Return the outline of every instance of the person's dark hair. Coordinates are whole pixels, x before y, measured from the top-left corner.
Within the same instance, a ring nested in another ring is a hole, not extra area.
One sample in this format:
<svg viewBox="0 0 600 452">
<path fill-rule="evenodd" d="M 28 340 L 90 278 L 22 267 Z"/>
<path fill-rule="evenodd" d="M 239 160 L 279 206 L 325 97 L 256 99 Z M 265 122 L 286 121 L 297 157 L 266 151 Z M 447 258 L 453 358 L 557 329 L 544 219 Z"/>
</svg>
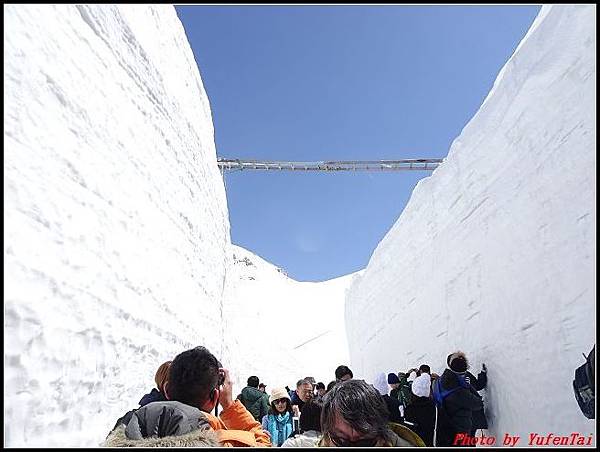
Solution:
<svg viewBox="0 0 600 452">
<path fill-rule="evenodd" d="M 335 376 L 337 380 L 339 380 L 344 376 L 349 374 L 351 378 L 353 378 L 353 374 L 351 370 L 346 366 L 345 365 L 341 365 L 336 368 L 335 372 Z"/>
<path fill-rule="evenodd" d="M 290 418 L 294 416 L 294 413 L 292 405 L 290 399 L 286 398 L 286 411 L 290 413 Z M 276 415 L 279 414 L 275 406 L 274 400 L 273 402 L 271 402 L 269 407 L 268 414 Z"/>
<path fill-rule="evenodd" d="M 254 388 L 258 388 L 259 384 L 259 378 L 256 376 L 250 376 L 247 380 L 247 385 Z"/>
<path fill-rule="evenodd" d="M 204 347 L 200 346 L 183 352 L 176 356 L 170 366 L 169 371 L 168 386 L 167 388 L 169 399 L 199 408 L 200 405 L 212 396 L 213 390 L 217 387 L 219 378 L 219 368 L 222 367 L 218 359 Z"/>
<path fill-rule="evenodd" d="M 430 374 L 431 373 L 430 366 L 425 364 L 423 364 L 419 367 L 419 371 L 421 374 L 424 373 Z"/>
<path fill-rule="evenodd" d="M 384 400 L 374 387 L 363 380 L 351 380 L 337 383 L 324 397 L 321 418 L 321 430 L 323 435 L 327 434 L 333 430 L 335 421 L 338 416 L 351 426 L 355 431 L 365 434 L 376 431 L 378 437 L 388 441 L 392 438 L 388 426 L 389 411 Z"/>
<path fill-rule="evenodd" d="M 331 381 L 328 385 L 327 384 L 326 393 L 330 391 L 337 382 L 336 381 Z"/>
<path fill-rule="evenodd" d="M 299 420 L 300 432 L 302 433 L 307 431 L 312 430 L 320 432 L 321 430 L 320 421 L 323 403 L 321 398 L 314 398 L 309 401 L 305 403 L 302 409 Z"/>
<path fill-rule="evenodd" d="M 316 388 L 317 390 L 321 389 L 325 389 L 325 386 L 323 382 L 319 382 L 316 384 Z"/>
<path fill-rule="evenodd" d="M 265 387 L 266 389 L 266 385 L 263 383 L 261 383 L 257 386 L 260 388 L 261 387 Z"/>
<path fill-rule="evenodd" d="M 308 384 L 312 386 L 312 385 L 309 380 L 308 382 L 306 379 L 300 379 L 302 380 L 298 380 L 297 384 L 296 382 L 296 387 L 297 389 L 300 388 L 300 387 Z"/>
</svg>

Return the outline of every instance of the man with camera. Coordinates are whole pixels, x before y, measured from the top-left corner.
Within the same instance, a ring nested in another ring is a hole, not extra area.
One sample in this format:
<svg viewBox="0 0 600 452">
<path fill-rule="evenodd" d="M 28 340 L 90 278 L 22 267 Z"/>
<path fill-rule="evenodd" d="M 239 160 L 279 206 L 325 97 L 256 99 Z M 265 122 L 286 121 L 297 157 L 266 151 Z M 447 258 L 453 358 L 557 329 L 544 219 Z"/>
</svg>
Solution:
<svg viewBox="0 0 600 452">
<path fill-rule="evenodd" d="M 239 400 L 233 401 L 232 392 L 232 383 L 227 369 L 204 347 L 196 347 L 180 354 L 173 360 L 165 387 L 167 401 L 151 403 L 129 413 L 118 421 L 116 426 L 102 445 L 109 447 L 140 447 L 159 446 L 168 447 L 271 446 L 270 437 Z M 209 413 L 219 406 L 223 409 L 218 416 Z"/>
</svg>

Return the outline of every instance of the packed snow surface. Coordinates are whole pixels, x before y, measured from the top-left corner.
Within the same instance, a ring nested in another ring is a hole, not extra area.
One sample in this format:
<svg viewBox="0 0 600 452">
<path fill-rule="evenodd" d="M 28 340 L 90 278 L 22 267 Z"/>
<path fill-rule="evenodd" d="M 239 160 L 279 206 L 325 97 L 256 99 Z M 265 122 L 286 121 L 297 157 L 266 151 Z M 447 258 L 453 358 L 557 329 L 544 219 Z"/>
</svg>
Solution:
<svg viewBox="0 0 600 452">
<path fill-rule="evenodd" d="M 284 271 L 242 248 L 234 246 L 233 251 L 235 265 L 230 273 L 227 299 L 232 301 L 225 308 L 225 327 L 227 338 L 227 359 L 238 369 L 247 369 L 251 374 L 235 374 L 239 387 L 245 387 L 247 376 L 255 375 L 267 385 L 267 390 L 288 385 L 293 390 L 298 379 L 311 376 L 327 385 L 334 378 L 335 367 L 341 364 L 348 364 L 349 358 L 344 320 L 344 310 L 345 294 L 354 274 L 349 275 L 323 282 L 298 282 L 287 277 Z"/>
<path fill-rule="evenodd" d="M 501 439 L 505 433 L 521 436 L 520 446 L 526 446 L 529 433 L 564 435 L 595 433 L 595 422 L 582 416 L 574 397 L 572 383 L 575 370 L 595 343 L 596 164 L 595 105 L 595 6 L 544 6 L 527 34 L 501 72 L 482 106 L 452 145 L 446 160 L 431 176 L 420 181 L 402 214 L 374 252 L 363 275 L 357 277 L 349 292 L 345 313 L 351 361 L 355 373 L 372 382 L 378 372 L 403 371 L 427 362 L 439 374 L 446 368 L 446 355 L 458 349 L 466 352 L 475 375 L 486 363 L 490 385 L 482 393 L 491 427 L 487 433 Z"/>
</svg>

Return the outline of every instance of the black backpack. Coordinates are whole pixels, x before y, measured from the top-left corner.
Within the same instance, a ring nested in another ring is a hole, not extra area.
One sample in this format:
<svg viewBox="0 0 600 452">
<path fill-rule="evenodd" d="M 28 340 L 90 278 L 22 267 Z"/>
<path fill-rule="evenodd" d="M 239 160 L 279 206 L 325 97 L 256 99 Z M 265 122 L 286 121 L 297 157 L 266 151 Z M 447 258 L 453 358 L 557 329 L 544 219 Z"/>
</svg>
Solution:
<svg viewBox="0 0 600 452">
<path fill-rule="evenodd" d="M 575 370 L 575 379 L 572 381 L 576 399 L 583 414 L 590 419 L 595 419 L 595 344 L 593 348 L 586 358 L 584 354 L 586 362 Z"/>
</svg>

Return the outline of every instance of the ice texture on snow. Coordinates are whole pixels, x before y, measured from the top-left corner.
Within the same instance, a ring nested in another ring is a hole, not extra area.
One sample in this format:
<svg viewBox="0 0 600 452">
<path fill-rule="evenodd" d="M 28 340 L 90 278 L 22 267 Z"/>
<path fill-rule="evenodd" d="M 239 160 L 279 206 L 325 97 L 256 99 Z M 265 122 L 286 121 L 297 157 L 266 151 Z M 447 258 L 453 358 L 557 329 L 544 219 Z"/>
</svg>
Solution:
<svg viewBox="0 0 600 452">
<path fill-rule="evenodd" d="M 444 371 L 447 354 L 461 348 L 469 356 L 474 374 L 486 363 L 490 383 L 484 394 L 491 434 L 501 436 L 505 433 L 522 436 L 520 445 L 526 445 L 529 433 L 569 435 L 572 431 L 587 435 L 595 431 L 594 421 L 586 419 L 579 410 L 571 388 L 575 368 L 583 362 L 582 352 L 589 353 L 595 341 L 595 254 L 596 250 L 595 97 L 595 6 L 544 6 L 531 28 L 500 73 L 485 102 L 452 145 L 446 161 L 429 177 L 419 181 L 403 213 L 376 249 L 363 275 L 356 278 L 347 298 L 345 313 L 351 361 L 357 375 L 372 381 L 378 372 L 401 371 L 427 362 L 435 373 Z"/>
<path fill-rule="evenodd" d="M 172 6 L 9 5 L 5 7 L 4 234 L 5 290 L 5 444 L 9 446 L 97 446 L 117 419 L 154 386 L 154 374 L 159 364 L 185 349 L 202 343 L 217 353 L 222 349 L 222 309 L 226 270 L 231 263 L 229 224 L 224 187 L 217 165 L 210 105 L 184 30 Z"/>
</svg>

